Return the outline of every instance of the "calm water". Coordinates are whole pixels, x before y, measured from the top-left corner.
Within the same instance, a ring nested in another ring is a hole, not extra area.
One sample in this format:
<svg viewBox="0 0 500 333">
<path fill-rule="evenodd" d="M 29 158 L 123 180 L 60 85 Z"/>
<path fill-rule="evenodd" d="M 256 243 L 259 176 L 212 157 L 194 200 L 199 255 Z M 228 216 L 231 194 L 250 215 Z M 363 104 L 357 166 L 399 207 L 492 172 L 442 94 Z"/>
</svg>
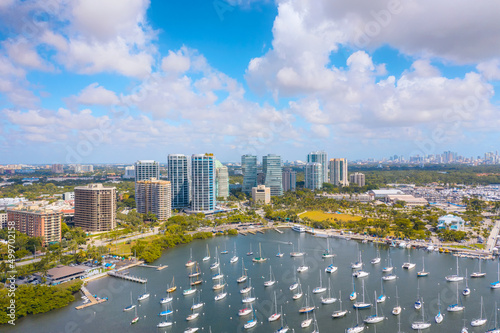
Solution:
<svg viewBox="0 0 500 333">
<path fill-rule="evenodd" d="M 364 279 L 367 299 L 374 304 L 374 291 L 381 294 L 381 270 L 391 256 L 398 280 L 383 282 L 384 292 L 388 297 L 385 303 L 379 304 L 379 314 L 384 314 L 388 318 L 375 326 L 378 332 L 397 332 L 397 318 L 390 313 L 396 303 L 395 288 L 397 284 L 402 310 L 401 317 L 401 331 L 411 332 L 411 322 L 422 317 L 413 307 L 417 294 L 417 272 L 422 268 L 422 257 L 425 257 L 425 269 L 430 272 L 429 277 L 419 278 L 420 295 L 424 298 L 425 317 L 434 324 L 425 332 L 460 332 L 465 317 L 470 332 L 485 332 L 494 322 L 493 311 L 495 299 L 500 304 L 500 290 L 489 289 L 489 283 L 497 280 L 497 261 L 487 261 L 482 263 L 482 270 L 488 273 L 486 278 L 470 279 L 468 283 L 472 291 L 470 296 L 461 298 L 465 307 L 465 313 L 447 313 L 446 306 L 456 303 L 456 283 L 447 283 L 443 277 L 456 271 L 456 259 L 452 256 L 418 250 L 408 250 L 380 247 L 382 262 L 372 266 L 369 261 L 376 256 L 376 245 L 336 239 L 330 239 L 330 246 L 336 255 L 332 262 L 339 267 L 337 273 L 327 274 L 323 269 L 331 263 L 331 259 L 322 259 L 321 255 L 326 247 L 326 239 L 297 233 L 290 230 L 281 235 L 274 231 L 252 236 L 219 237 L 204 241 L 198 241 L 167 251 L 154 265 L 162 264 L 170 266 L 160 272 L 150 268 L 137 267 L 130 270 L 130 274 L 147 278 L 148 282 L 146 287 L 152 296 L 138 306 L 139 323 L 130 326 L 135 311 L 123 312 L 123 307 L 130 305 L 130 290 L 135 304 L 138 295 L 144 292 L 144 285 L 109 277 L 90 282 L 88 288 L 93 294 L 110 297 L 108 302 L 77 311 L 73 308 L 81 303 L 80 299 L 65 308 L 43 314 L 20 319 L 15 327 L 1 326 L 1 332 L 183 332 L 186 327 L 200 327 L 200 332 L 209 332 L 210 325 L 212 332 L 241 332 L 247 319 L 238 318 L 238 310 L 244 307 L 241 301 L 240 286 L 235 281 L 241 274 L 243 260 L 258 300 L 253 304 L 260 324 L 252 332 L 273 332 L 280 327 L 280 321 L 269 323 L 266 318 L 272 313 L 272 302 L 276 291 L 279 310 L 282 305 L 286 323 L 297 332 L 311 332 L 314 328 L 300 329 L 300 323 L 306 316 L 298 313 L 306 298 L 294 302 L 288 287 L 294 282 L 295 268 L 304 263 L 311 268 L 307 272 L 298 274 L 304 291 L 318 287 L 320 273 L 325 287 L 331 279 L 332 296 L 337 297 L 342 290 L 342 307 L 351 310 L 345 318 L 332 320 L 331 313 L 339 308 L 339 302 L 329 305 L 321 304 L 321 295 L 312 295 L 311 299 L 317 307 L 315 311 L 320 332 L 342 332 L 356 323 L 356 315 L 348 298 L 353 289 L 350 263 L 356 261 L 359 247 L 369 276 Z M 205 304 L 197 319 L 188 323 L 185 319 L 191 312 L 190 308 L 196 295 L 184 297 L 181 290 L 189 288 L 188 270 L 184 265 L 189 258 L 190 248 L 193 252 L 193 259 L 199 261 L 204 281 L 200 298 Z M 226 277 L 228 297 L 222 300 L 215 302 L 209 265 L 213 263 L 217 245 L 220 252 L 226 248 L 230 254 L 220 254 L 222 272 Z M 174 312 L 168 319 L 175 322 L 171 328 L 157 329 L 156 324 L 165 318 L 158 315 L 167 306 L 159 304 L 159 300 L 166 295 L 167 284 L 171 282 L 173 275 L 178 286 L 172 305 Z M 470 320 L 479 317 L 481 295 L 484 299 L 485 316 L 490 321 L 481 328 L 470 328 Z M 478 260 L 459 259 L 460 275 L 478 270 Z M 260 244 L 263 257 L 269 258 L 266 263 L 252 263 L 251 257 L 246 255 L 251 245 L 256 257 Z M 438 294 L 440 295 L 444 320 L 439 326 L 432 320 L 438 309 Z M 400 265 L 408 259 L 408 254 L 418 267 L 410 271 L 402 270 Z M 273 287 L 265 288 L 263 282 L 269 279 L 270 265 L 278 282 Z M 289 253 L 300 244 L 301 249 L 308 254 L 303 258 L 290 258 Z M 240 260 L 235 264 L 229 264 L 235 243 Z M 375 313 L 375 308 L 359 311 L 360 319 Z M 200 261 L 206 254 L 207 243 L 213 259 L 206 262 Z M 356 280 L 355 285 L 361 299 L 362 286 L 361 280 Z M 282 258 L 275 257 L 279 245 L 285 254 Z M 460 295 L 465 286 L 465 282 L 458 282 Z M 366 332 L 375 332 L 373 324 Z"/>
</svg>

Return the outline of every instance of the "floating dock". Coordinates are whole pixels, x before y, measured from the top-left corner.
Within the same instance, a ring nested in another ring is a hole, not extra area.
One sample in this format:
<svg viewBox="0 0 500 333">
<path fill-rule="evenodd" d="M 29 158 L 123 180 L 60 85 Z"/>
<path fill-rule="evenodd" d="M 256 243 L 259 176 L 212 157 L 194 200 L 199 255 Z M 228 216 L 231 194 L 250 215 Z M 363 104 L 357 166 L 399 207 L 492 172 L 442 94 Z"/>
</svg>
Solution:
<svg viewBox="0 0 500 333">
<path fill-rule="evenodd" d="M 275 231 L 281 234 L 285 233 L 277 228 L 273 228 Z"/>
<path fill-rule="evenodd" d="M 106 299 L 97 299 L 90 293 L 86 287 L 82 285 L 81 290 L 87 298 L 89 301 L 90 302 L 74 307 L 78 310 L 88 307 L 105 302 L 108 300 Z"/>
<path fill-rule="evenodd" d="M 116 272 L 117 271 L 111 271 L 107 273 L 109 274 L 107 275 L 123 279 L 130 281 L 141 283 L 147 283 L 147 279 L 133 276 L 128 275 Z"/>
<path fill-rule="evenodd" d="M 142 264 L 139 266 L 143 267 L 154 268 L 159 271 L 160 271 L 168 267 L 168 265 L 165 265 L 161 266 L 163 265 L 158 266 L 152 265 Z"/>
</svg>

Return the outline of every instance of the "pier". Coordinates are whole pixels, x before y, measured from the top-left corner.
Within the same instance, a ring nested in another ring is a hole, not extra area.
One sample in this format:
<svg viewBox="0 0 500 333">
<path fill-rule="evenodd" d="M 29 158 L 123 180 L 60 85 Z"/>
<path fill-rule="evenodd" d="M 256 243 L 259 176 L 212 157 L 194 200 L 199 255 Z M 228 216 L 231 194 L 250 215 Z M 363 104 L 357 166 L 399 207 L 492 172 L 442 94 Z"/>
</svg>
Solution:
<svg viewBox="0 0 500 333">
<path fill-rule="evenodd" d="M 281 234 L 285 233 L 277 228 L 273 228 L 275 231 Z"/>
<path fill-rule="evenodd" d="M 117 271 L 111 271 L 107 273 L 109 274 L 107 275 L 123 279 L 134 282 L 143 283 L 147 283 L 147 279 L 142 278 L 128 275 L 116 272 Z"/>
<path fill-rule="evenodd" d="M 82 285 L 81 290 L 85 296 L 86 296 L 89 301 L 90 302 L 74 307 L 78 310 L 91 306 L 102 303 L 107 301 L 107 298 L 103 299 L 97 299 L 90 293 L 86 287 Z"/>
<path fill-rule="evenodd" d="M 152 265 L 142 264 L 139 266 L 143 267 L 154 268 L 158 271 L 160 271 L 168 267 L 168 265 L 165 265 L 161 266 L 163 265 L 158 266 Z"/>
</svg>

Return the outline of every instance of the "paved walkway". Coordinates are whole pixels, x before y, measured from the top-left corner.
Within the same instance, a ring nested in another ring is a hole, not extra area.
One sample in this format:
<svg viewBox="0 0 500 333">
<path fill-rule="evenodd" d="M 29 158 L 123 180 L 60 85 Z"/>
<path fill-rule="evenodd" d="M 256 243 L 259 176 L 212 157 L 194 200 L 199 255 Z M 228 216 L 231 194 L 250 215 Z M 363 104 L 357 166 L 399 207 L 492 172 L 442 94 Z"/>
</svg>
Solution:
<svg viewBox="0 0 500 333">
<path fill-rule="evenodd" d="M 491 252 L 496 243 L 497 237 L 499 233 L 500 229 L 500 221 L 496 221 L 496 222 L 488 238 L 486 246 L 486 250 Z"/>
</svg>

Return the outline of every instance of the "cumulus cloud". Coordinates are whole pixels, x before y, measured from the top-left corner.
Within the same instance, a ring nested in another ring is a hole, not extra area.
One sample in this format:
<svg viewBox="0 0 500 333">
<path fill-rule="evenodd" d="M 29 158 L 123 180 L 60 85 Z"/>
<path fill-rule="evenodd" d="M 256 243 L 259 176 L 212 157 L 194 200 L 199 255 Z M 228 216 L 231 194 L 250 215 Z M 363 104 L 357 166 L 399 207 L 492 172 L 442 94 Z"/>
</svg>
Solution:
<svg viewBox="0 0 500 333">
<path fill-rule="evenodd" d="M 119 103 L 119 99 L 113 91 L 108 90 L 101 86 L 97 83 L 93 83 L 86 87 L 85 87 L 75 99 L 75 102 L 86 105 L 114 105 Z"/>
</svg>

